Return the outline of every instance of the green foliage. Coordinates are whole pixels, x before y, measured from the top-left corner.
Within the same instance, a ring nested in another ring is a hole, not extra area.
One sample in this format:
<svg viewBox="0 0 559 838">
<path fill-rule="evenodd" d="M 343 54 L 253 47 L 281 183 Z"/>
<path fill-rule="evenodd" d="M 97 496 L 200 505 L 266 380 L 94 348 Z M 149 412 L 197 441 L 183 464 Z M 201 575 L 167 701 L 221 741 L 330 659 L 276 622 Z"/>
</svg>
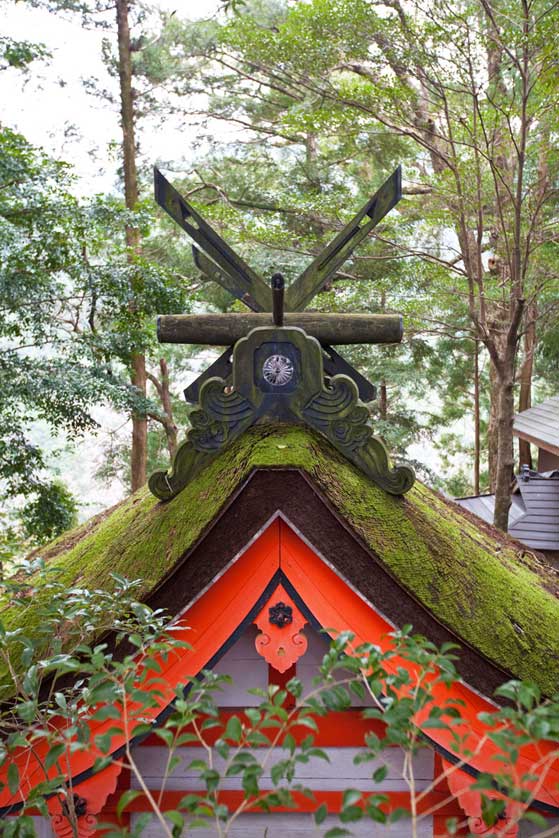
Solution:
<svg viewBox="0 0 559 838">
<path fill-rule="evenodd" d="M 29 435 L 30 423 L 43 419 L 54 433 L 65 433 L 71 440 L 98 428 L 92 408 L 103 401 L 123 411 L 142 410 L 157 416 L 160 409 L 151 399 L 145 399 L 128 382 L 132 352 L 158 353 L 155 331 L 155 313 L 188 309 L 182 282 L 146 257 L 128 262 L 124 230 L 131 216 L 116 199 L 96 197 L 81 203 L 72 195 L 73 179 L 67 166 L 31 146 L 22 136 L 4 128 L 0 133 L 0 177 L 6 185 L 0 198 L 0 229 L 3 239 L 3 258 L 0 270 L 0 336 L 5 340 L 0 365 L 0 383 L 4 396 L 0 409 L 0 479 L 4 498 L 36 497 L 29 510 L 43 502 L 52 480 L 45 473 L 45 457 Z M 146 234 L 153 222 L 149 211 L 140 205 L 133 220 Z M 37 534 L 36 515 L 28 527 Z M 131 287 L 136 288 L 131 306 Z"/>
<path fill-rule="evenodd" d="M 291 279 L 332 236 L 398 162 L 404 164 L 404 200 L 334 279 L 331 292 L 316 303 L 330 310 L 402 311 L 408 334 L 402 347 L 342 350 L 377 383 L 387 383 L 388 407 L 372 406 L 379 430 L 398 453 L 404 455 L 411 442 L 435 438 L 443 455 L 447 443 L 437 435 L 451 428 L 456 456 L 443 462 L 444 472 L 461 471 L 474 459 L 473 442 L 457 439 L 456 424 L 471 415 L 474 337 L 480 338 L 481 448 L 487 448 L 489 400 L 497 398 L 488 378 L 489 356 L 482 344 L 487 335 L 507 331 L 511 271 L 515 178 L 522 177 L 519 236 L 522 243 L 524 296 L 538 307 L 538 336 L 544 343 L 557 313 L 557 264 L 555 244 L 550 237 L 555 211 L 552 184 L 557 176 L 559 155 L 550 117 L 558 103 L 547 34 L 557 27 L 557 10 L 541 1 L 529 7 L 530 25 L 522 29 L 522 3 L 500 4 L 489 22 L 482 5 L 433 3 L 427 14 L 421 5 L 393 3 L 381 11 L 364 0 L 317 0 L 302 4 L 257 1 L 223 6 L 234 13 L 208 34 L 207 23 L 183 24 L 184 50 L 191 53 L 189 93 L 208 92 L 209 101 L 200 120 L 200 133 L 210 144 L 213 121 L 246 130 L 208 154 L 183 181 L 202 209 L 266 276 L 278 269 Z M 524 117 L 521 107 L 521 58 L 526 45 L 530 85 Z M 537 354 L 536 376 L 556 377 L 544 348 Z M 478 329 L 477 286 L 488 312 L 488 325 Z M 524 154 L 527 162 L 520 176 L 521 125 L 529 121 Z M 473 263 L 479 256 L 481 274 L 472 287 Z M 409 408 L 410 401 L 421 406 L 423 416 Z M 436 485 L 445 485 L 444 475 L 436 475 Z M 495 61 L 495 79 L 486 61 Z"/>
<path fill-rule="evenodd" d="M 191 156 L 185 163 L 163 162 L 183 173 L 182 188 L 219 230 L 266 278 L 279 269 L 292 280 L 399 163 L 404 163 L 404 199 L 332 281 L 316 305 L 331 311 L 399 311 L 405 315 L 406 339 L 400 347 L 342 348 L 342 353 L 382 389 L 386 398 L 370 406 L 376 429 L 397 456 L 406 457 L 411 444 L 435 442 L 444 473 L 435 475 L 422 462 L 416 464 L 427 480 L 450 491 L 469 492 L 473 444 L 461 431 L 472 411 L 473 341 L 498 332 L 507 315 L 515 188 L 520 142 L 522 72 L 519 59 L 527 39 L 530 86 L 526 143 L 519 230 L 527 301 L 539 305 L 535 375 L 545 396 L 556 380 L 554 324 L 558 297 L 553 188 L 559 160 L 556 134 L 550 115 L 558 104 L 549 34 L 557 27 L 557 11 L 540 0 L 529 7 L 532 24 L 521 38 L 523 6 L 516 2 L 498 5 L 493 23 L 476 4 L 434 2 L 428 14 L 415 3 L 380 9 L 363 0 L 317 0 L 299 5 L 276 0 L 223 3 L 230 15 L 192 23 L 137 3 L 129 5 L 135 120 L 138 131 L 150 129 L 169 114 L 199 122 Z M 80 327 L 71 360 L 74 379 L 61 399 L 53 396 L 45 411 L 64 424 L 78 416 L 80 431 L 92 428 L 88 406 L 92 390 L 122 411 L 146 413 L 150 420 L 150 467 L 165 463 L 167 443 L 158 393 L 145 400 L 125 384 L 133 351 L 158 359 L 153 323 L 155 314 L 188 310 L 192 306 L 223 310 L 233 304 L 226 294 L 196 278 L 186 238 L 152 211 L 151 199 L 128 214 L 116 200 L 101 198 L 69 209 L 79 233 L 65 223 L 64 200 L 50 212 L 45 201 L 44 229 L 33 239 L 44 249 L 46 226 L 55 233 L 47 247 L 60 283 L 46 294 L 65 304 L 47 338 L 53 367 L 25 372 L 26 381 L 57 381 L 69 357 L 58 330 Z M 40 453 L 26 437 L 26 426 L 9 415 L 5 425 L 14 429 L 3 451 L 11 475 L 26 474 L 9 492 L 22 492 L 42 466 Z M 88 24 L 107 28 L 109 18 L 104 3 L 69 0 L 33 0 L 33 4 L 60 14 L 81 15 Z M 469 272 L 476 259 L 465 256 L 465 242 L 479 242 L 481 274 L 477 282 L 489 311 L 488 325 L 480 330 L 472 320 Z M 488 375 L 489 355 L 480 347 L 481 448 L 487 448 L 489 404 L 496 396 Z M 26 301 L 39 286 L 35 275 L 25 287 L 26 258 L 40 256 L 31 245 L 16 265 L 20 290 L 13 309 L 26 325 Z M 130 261 L 122 238 L 125 225 L 142 230 L 142 256 Z M 128 456 L 124 450 L 102 470 L 127 482 Z M 111 73 L 119 71 L 115 45 L 108 30 L 103 55 Z M 165 352 L 175 381 L 189 363 L 185 354 Z M 37 387 L 26 398 L 29 419 L 39 404 Z M 226 123 L 236 129 L 217 144 L 215 127 Z M 172 399 L 178 425 L 188 422 L 179 399 Z M 7 363 L 4 380 L 16 375 L 19 362 Z M 499 182 L 512 200 L 500 202 Z M 495 60 L 496 76 L 487 71 L 487 60 Z"/>
<path fill-rule="evenodd" d="M 119 818 L 138 797 L 149 800 L 151 813 L 170 837 L 201 825 L 225 832 L 241 812 L 253 810 L 297 809 L 295 793 L 313 799 L 313 790 L 300 780 L 301 769 L 311 760 L 329 760 L 328 754 L 314 743 L 321 716 L 348 708 L 350 692 L 369 697 L 371 705 L 362 714 L 383 724 L 383 735 L 367 734 L 355 764 L 374 762 L 371 790 L 343 789 L 339 822 L 347 825 L 367 818 L 386 825 L 407 816 L 414 827 L 431 812 L 418 813 L 418 802 L 427 792 L 414 790 L 413 757 L 427 744 L 416 723 L 446 731 L 459 766 L 469 757 L 463 746 L 462 702 L 441 698 L 440 686 L 450 687 L 459 679 L 454 665 L 456 647 L 449 643 L 440 649 L 407 627 L 393 634 L 386 652 L 371 642 L 357 645 L 350 631 L 337 634 L 323 658 L 312 690 L 303 696 L 295 679 L 283 691 L 276 686 L 251 690 L 259 699 L 258 705 L 223 719 L 219 711 L 221 694 L 232 683 L 230 677 L 203 670 L 189 685 L 179 684 L 167 712 L 160 714 L 162 696 L 171 701 L 174 686 L 161 679 L 161 662 L 182 655 L 189 646 L 179 640 L 165 616 L 134 599 L 139 583 L 115 576 L 115 594 L 65 586 L 56 569 L 38 560 L 22 564 L 16 575 L 3 581 L 2 597 L 21 600 L 35 598 L 46 587 L 50 597 L 42 598 L 39 632 L 11 631 L 0 623 L 0 656 L 13 674 L 12 702 L 0 711 L 1 752 L 0 763 L 10 793 L 18 802 L 6 834 L 28 836 L 35 834 L 29 812 L 47 814 L 45 799 L 55 794 L 64 807 L 70 826 L 76 822 L 74 786 L 67 782 L 68 761 L 91 751 L 91 726 L 107 723 L 94 740 L 102 755 L 95 763 L 94 772 L 107 766 L 124 733 L 127 742 L 117 758 L 130 771 L 140 789 L 123 791 L 115 809 Z M 488 827 L 496 822 L 507 800 L 531 803 L 530 777 L 518 774 L 519 747 L 559 736 L 559 699 L 543 702 L 536 684 L 511 680 L 498 690 L 508 704 L 482 716 L 496 750 L 495 766 L 472 779 L 472 789 L 481 793 L 483 819 Z M 179 765 L 178 748 L 190 745 L 201 746 L 202 755 L 191 760 L 187 769 L 201 780 L 201 792 L 186 794 L 170 810 L 154 795 L 143 797 L 144 778 L 134 755 L 135 738 L 153 733 L 168 750 L 163 787 Z M 396 746 L 404 751 L 404 778 L 410 789 L 410 808 L 387 811 L 388 797 L 373 788 L 386 777 L 385 751 Z M 36 769 L 35 783 L 24 802 L 19 799 L 20 771 L 15 757 L 25 752 Z M 239 805 L 224 804 L 219 792 L 237 777 L 243 795 Z M 329 811 L 324 803 L 313 812 L 316 826 L 324 825 Z M 324 835 L 352 834 L 342 826 L 333 826 Z M 109 836 L 123 835 L 114 824 L 106 826 Z M 296 707 L 287 701 L 289 694 L 300 696 Z M 26 674 L 15 676 L 22 661 Z M 271 789 L 262 779 L 271 776 Z"/>
<path fill-rule="evenodd" d="M 36 497 L 25 505 L 19 514 L 25 535 L 36 543 L 41 544 L 47 543 L 77 524 L 77 505 L 75 499 L 64 485 L 54 480 L 51 484 L 39 486 Z"/>
<path fill-rule="evenodd" d="M 29 71 L 29 66 L 33 61 L 43 59 L 50 57 L 50 53 L 43 44 L 27 41 L 17 41 L 6 36 L 0 36 L 0 70 L 5 70 L 11 68 L 26 72 Z"/>
</svg>

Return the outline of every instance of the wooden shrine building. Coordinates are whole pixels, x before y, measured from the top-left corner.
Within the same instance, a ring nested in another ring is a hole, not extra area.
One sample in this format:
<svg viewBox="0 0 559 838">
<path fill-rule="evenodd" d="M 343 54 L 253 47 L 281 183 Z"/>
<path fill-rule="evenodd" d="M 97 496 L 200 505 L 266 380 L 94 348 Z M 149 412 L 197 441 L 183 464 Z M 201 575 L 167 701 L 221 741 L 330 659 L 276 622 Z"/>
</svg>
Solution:
<svg viewBox="0 0 559 838">
<path fill-rule="evenodd" d="M 296 674 L 309 688 L 332 636 L 348 629 L 360 641 L 389 648 L 391 632 L 409 625 L 434 643 L 457 642 L 459 680 L 451 687 L 452 697 L 461 702 L 468 756 L 458 768 L 449 732 L 417 720 L 423 743 L 414 758 L 415 793 L 425 789 L 417 836 L 447 836 L 445 822 L 454 817 L 463 825 L 457 834 L 534 835 L 535 825 L 519 820 L 519 803 L 508 799 L 500 821 L 491 829 L 481 820 L 481 793 L 471 788 L 477 774 L 489 769 L 498 750 L 488 741 L 481 714 L 495 710 L 494 689 L 511 678 L 534 681 L 547 696 L 559 689 L 559 602 L 555 575 L 517 543 L 418 482 L 406 466 L 392 467 L 380 441 L 372 435 L 364 402 L 369 385 L 331 347 L 339 332 L 314 336 L 297 313 L 347 255 L 348 234 L 366 235 L 380 214 L 377 195 L 319 265 L 319 281 L 308 292 L 311 273 L 288 288 L 285 303 L 293 317 L 284 322 L 281 281 L 272 290 L 248 276 L 198 216 L 191 234 L 196 241 L 204 232 L 205 254 L 223 283 L 268 319 L 223 324 L 235 345 L 189 393 L 200 405 L 192 415 L 192 427 L 170 471 L 153 474 L 149 486 L 42 551 L 45 559 L 60 570 L 68 584 L 110 589 L 114 573 L 142 580 L 141 598 L 153 608 L 166 608 L 191 646 L 160 662 L 164 686 L 147 722 L 155 724 L 204 668 L 232 675 L 233 683 L 219 698 L 221 733 L 230 717 L 261 701 L 247 689 L 283 684 Z M 319 718 L 315 741 L 331 761 L 311 759 L 300 766 L 299 780 L 314 791 L 314 800 L 299 796 L 295 810 L 280 806 L 267 813 L 249 805 L 228 833 L 237 836 L 316 836 L 312 813 L 323 802 L 329 811 L 321 832 L 336 825 L 344 789 L 386 793 L 388 810 L 408 805 L 411 793 L 399 747 L 383 754 L 388 770 L 372 779 L 378 764 L 353 761 L 376 722 L 362 717 L 368 699 L 354 698 L 352 707 Z M 173 809 L 185 794 L 201 792 L 199 776 L 189 768 L 200 748 L 191 743 L 178 748 L 180 759 L 162 792 L 166 743 L 148 735 L 128 743 L 146 787 L 117 815 L 117 801 L 125 789 L 139 785 L 118 759 L 126 742 L 125 728 L 112 718 L 92 723 L 91 750 L 67 754 L 68 778 L 80 802 L 79 837 L 92 835 L 100 821 L 133 826 L 151 807 L 146 791 L 160 800 L 162 810 Z M 534 775 L 528 803 L 559 829 L 559 766 L 556 743 L 544 741 L 519 749 L 518 773 Z M 21 783 L 15 794 L 5 785 L 0 794 L 2 816 L 10 818 L 41 778 L 41 754 L 19 753 Z M 36 817 L 37 832 L 43 838 L 73 834 L 58 797 L 48 799 L 50 818 Z M 409 836 L 409 822 L 403 819 L 390 827 L 364 820 L 348 826 L 356 836 Z M 244 797 L 237 777 L 231 776 L 219 787 L 220 802 L 234 809 Z M 110 730 L 112 762 L 95 774 L 96 737 Z M 180 197 L 165 207 L 184 224 L 191 224 L 193 211 Z M 368 321 L 378 343 L 385 328 L 397 341 L 398 322 Z M 160 823 L 152 818 L 143 835 L 162 836 Z M 174 197 L 159 184 L 161 202 Z M 262 775 L 261 787 L 271 787 L 272 778 Z M 187 834 L 206 836 L 215 832 L 202 829 Z M 210 745 L 220 734 L 208 730 Z"/>
</svg>

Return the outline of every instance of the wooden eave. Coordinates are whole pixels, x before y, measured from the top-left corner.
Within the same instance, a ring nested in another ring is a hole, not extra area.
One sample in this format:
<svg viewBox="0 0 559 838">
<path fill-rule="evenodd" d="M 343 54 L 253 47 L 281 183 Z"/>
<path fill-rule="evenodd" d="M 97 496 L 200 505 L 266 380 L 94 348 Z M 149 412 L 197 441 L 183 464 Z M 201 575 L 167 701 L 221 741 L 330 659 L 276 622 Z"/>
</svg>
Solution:
<svg viewBox="0 0 559 838">
<path fill-rule="evenodd" d="M 535 446 L 555 455 L 559 457 L 559 447 L 526 432 L 514 429 L 513 434 L 518 438 L 535 445 Z"/>
</svg>

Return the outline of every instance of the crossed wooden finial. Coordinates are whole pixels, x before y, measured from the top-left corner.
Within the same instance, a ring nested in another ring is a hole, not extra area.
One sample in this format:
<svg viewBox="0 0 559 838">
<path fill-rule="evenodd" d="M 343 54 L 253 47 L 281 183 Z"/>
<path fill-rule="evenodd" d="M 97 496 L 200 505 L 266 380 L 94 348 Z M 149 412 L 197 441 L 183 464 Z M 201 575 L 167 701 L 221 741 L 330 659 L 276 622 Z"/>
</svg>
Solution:
<svg viewBox="0 0 559 838">
<path fill-rule="evenodd" d="M 195 263 L 200 270 L 246 304 L 253 312 L 245 314 L 205 315 L 169 315 L 158 318 L 158 335 L 160 342 L 229 345 L 228 349 L 185 391 L 185 398 L 200 405 L 191 415 L 192 428 L 176 456 L 171 472 L 158 471 L 150 477 L 149 488 L 159 499 L 169 499 L 178 493 L 220 449 L 257 420 L 266 417 L 306 423 L 318 429 L 346 456 L 387 491 L 398 495 L 408 490 L 414 482 L 413 471 L 404 465 L 391 470 L 384 446 L 372 433 L 364 403 L 375 397 L 375 388 L 334 350 L 330 343 L 394 343 L 402 339 L 402 318 L 398 315 L 323 314 L 301 312 L 401 197 L 401 171 L 400 167 L 284 293 L 282 275 L 273 276 L 272 288 L 240 258 L 155 168 L 155 196 L 158 203 L 192 238 Z"/>
<path fill-rule="evenodd" d="M 164 177 L 159 170 L 154 168 L 155 200 L 192 239 L 195 264 L 206 277 L 216 282 L 255 312 L 272 312 L 271 288 L 246 264 Z M 364 240 L 401 198 L 401 167 L 398 167 L 371 198 L 287 290 L 285 304 L 286 312 L 301 312 L 322 289 L 359 244 Z M 360 399 L 366 403 L 377 397 L 374 387 L 329 344 L 376 343 L 400 342 L 403 332 L 400 315 L 346 315 L 344 319 L 337 315 L 288 316 L 285 321 L 292 325 L 299 325 L 321 340 L 325 372 L 330 376 L 341 373 L 350 376 L 358 386 Z M 238 315 L 211 315 L 205 317 L 165 316 L 158 319 L 158 336 L 161 342 L 227 344 L 229 348 L 185 390 L 185 399 L 193 404 L 197 402 L 201 385 L 207 378 L 218 375 L 227 379 L 231 373 L 232 345 L 239 336 L 239 330 L 246 335 L 247 327 L 269 322 L 269 318 L 244 320 Z"/>
</svg>

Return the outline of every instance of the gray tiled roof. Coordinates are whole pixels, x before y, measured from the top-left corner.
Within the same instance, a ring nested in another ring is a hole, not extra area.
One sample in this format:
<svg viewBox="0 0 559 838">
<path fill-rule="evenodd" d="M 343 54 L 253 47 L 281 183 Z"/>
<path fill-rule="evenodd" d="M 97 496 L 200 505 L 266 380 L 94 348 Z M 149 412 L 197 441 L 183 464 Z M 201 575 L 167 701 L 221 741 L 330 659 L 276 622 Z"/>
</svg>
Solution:
<svg viewBox="0 0 559 838">
<path fill-rule="evenodd" d="M 455 498 L 454 501 L 464 508 L 468 510 L 490 524 L 493 524 L 495 494 L 484 494 L 486 495 L 473 496 L 461 498 Z M 524 515 L 526 510 L 522 498 L 518 495 L 513 495 L 511 509 L 509 515 L 509 525 Z"/>
<path fill-rule="evenodd" d="M 529 437 L 538 443 L 541 447 L 559 454 L 559 396 L 555 396 L 516 415 L 514 419 L 513 429 L 515 434 Z"/>
<path fill-rule="evenodd" d="M 532 549 L 554 551 L 559 550 L 559 470 L 541 474 L 532 471 L 516 479 L 521 494 L 515 493 L 512 497 L 512 504 L 509 516 L 509 534 Z M 493 522 L 494 495 L 481 495 L 455 499 L 455 502 L 489 523 Z"/>
<path fill-rule="evenodd" d="M 526 478 L 522 475 L 516 479 L 526 508 L 525 514 L 520 518 L 509 524 L 509 533 L 513 536 L 534 549 L 551 550 L 559 550 L 559 471 L 554 471 L 542 475 L 535 472 L 526 472 Z"/>
</svg>

